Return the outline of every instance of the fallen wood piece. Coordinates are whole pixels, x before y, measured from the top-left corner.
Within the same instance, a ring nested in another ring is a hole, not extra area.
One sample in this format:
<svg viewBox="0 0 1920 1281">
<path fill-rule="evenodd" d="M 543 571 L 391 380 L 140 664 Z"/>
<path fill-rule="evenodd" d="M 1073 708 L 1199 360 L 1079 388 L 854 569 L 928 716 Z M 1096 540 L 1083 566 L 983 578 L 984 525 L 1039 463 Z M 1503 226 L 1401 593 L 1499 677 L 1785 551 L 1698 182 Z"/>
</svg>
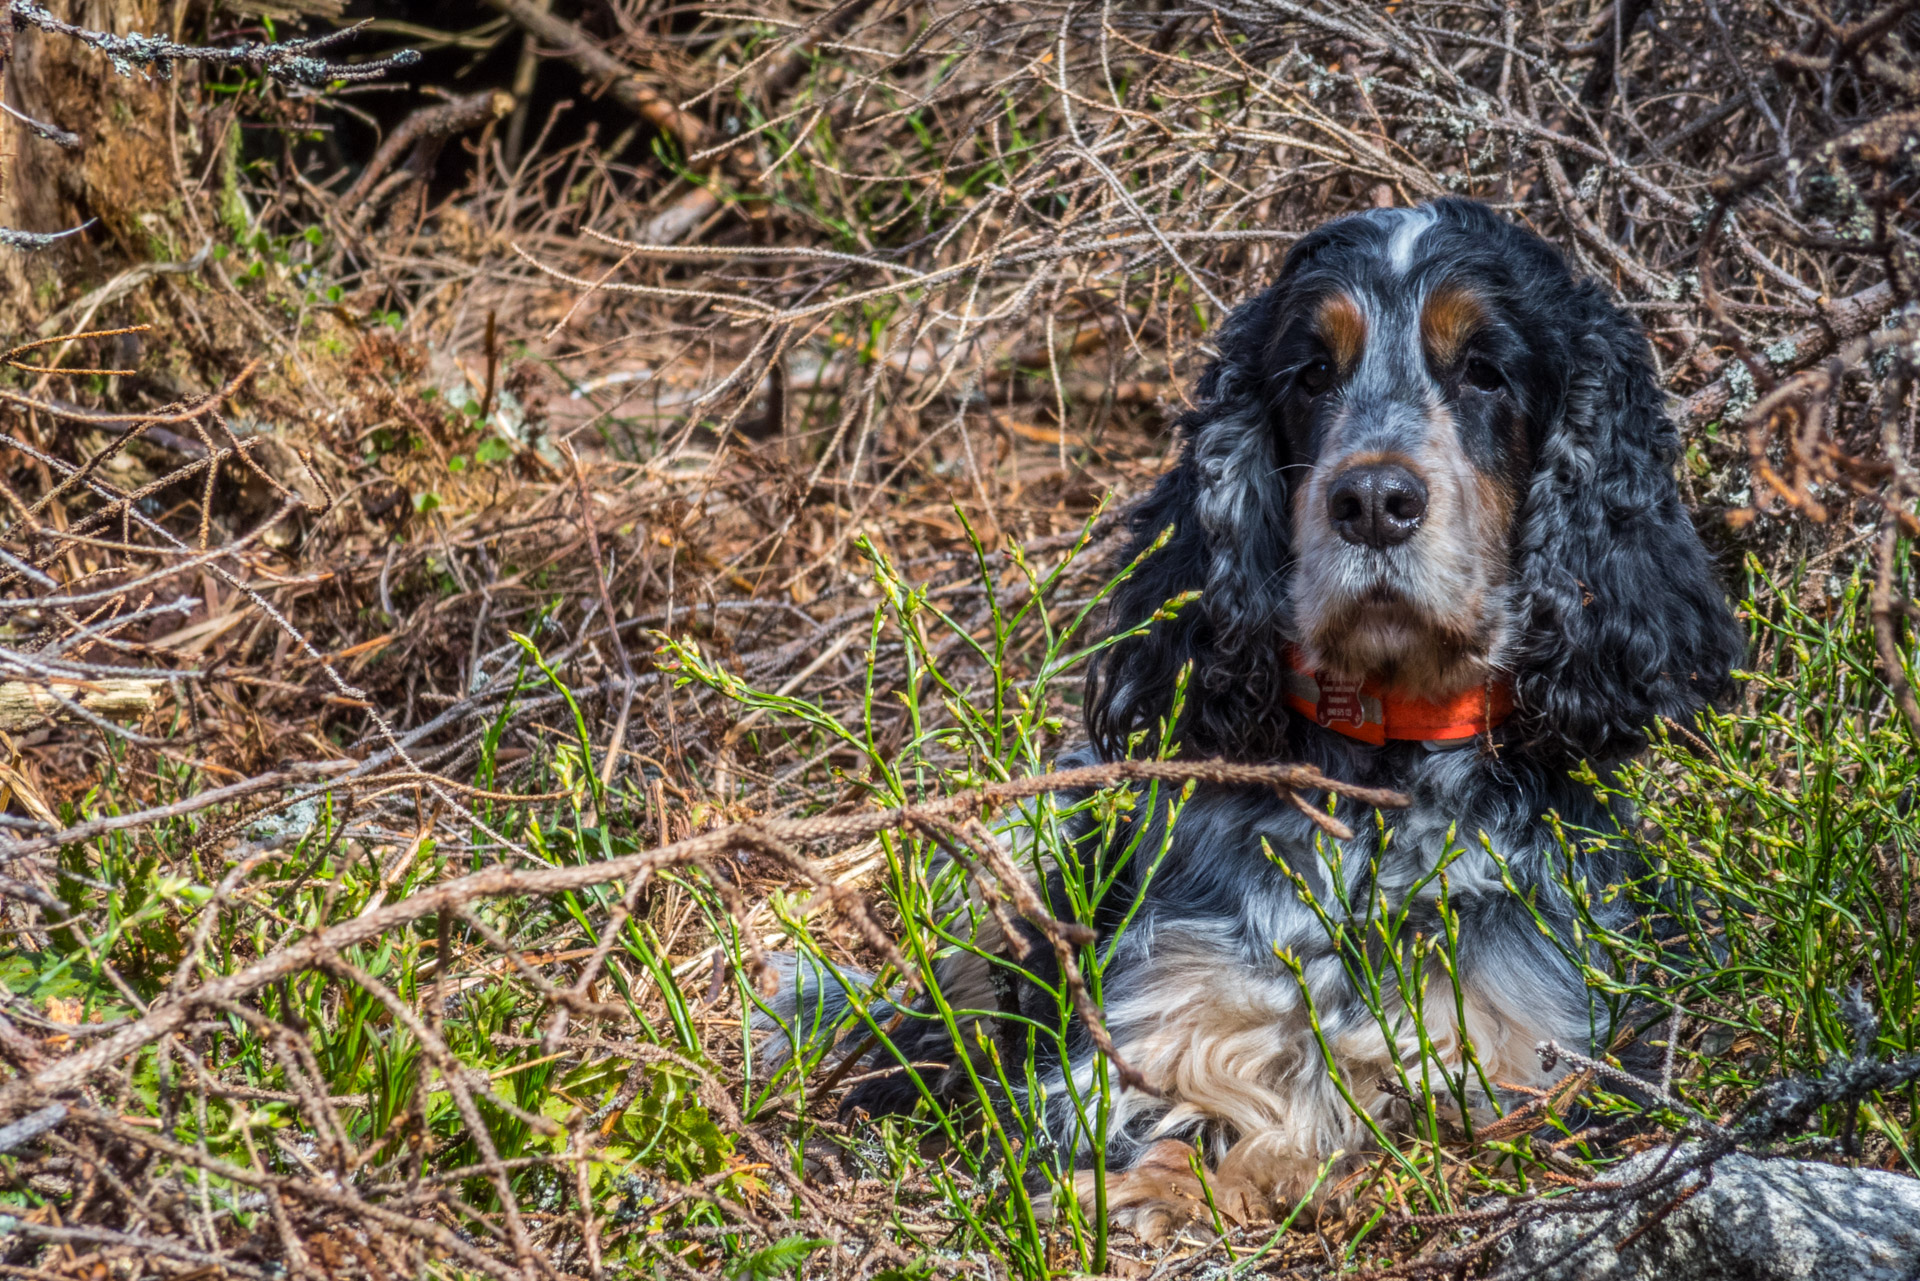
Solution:
<svg viewBox="0 0 1920 1281">
<path fill-rule="evenodd" d="M 340 206 L 356 226 L 364 225 L 380 201 L 371 199 L 381 178 L 398 163 L 402 154 L 411 151 L 404 172 L 411 180 L 424 180 L 443 143 L 449 138 L 500 119 L 513 111 L 514 98 L 503 90 L 493 89 L 455 98 L 436 106 L 423 108 L 412 113 L 386 139 L 343 198 Z"/>
<path fill-rule="evenodd" d="M 606 81 L 615 100 L 673 136 L 688 153 L 705 146 L 709 132 L 704 122 L 678 109 L 673 103 L 644 86 L 632 68 L 604 50 L 601 44 L 574 24 L 547 11 L 532 0 L 486 0 L 492 6 L 542 43 L 556 50 L 589 79 Z"/>
<path fill-rule="evenodd" d="M 1824 320 L 1810 324 L 1758 353 L 1780 376 L 1808 366 L 1831 353 L 1836 347 L 1873 329 L 1893 309 L 1894 292 L 1885 281 L 1826 305 Z M 1679 415 L 1682 426 L 1698 426 L 1724 415 L 1733 398 L 1735 382 L 1744 373 L 1747 389 L 1753 390 L 1749 371 L 1736 358 L 1728 366 L 1738 366 L 1738 373 L 1724 373 L 1684 401 Z"/>
<path fill-rule="evenodd" d="M 166 691 L 166 681 L 146 678 L 106 678 L 87 681 L 54 680 L 46 683 L 15 681 L 0 683 L 0 730 L 15 733 L 75 718 L 70 709 L 60 700 L 65 699 L 100 717 L 115 720 L 136 720 L 159 705 Z"/>
<path fill-rule="evenodd" d="M 665 246 L 677 244 L 698 227 L 720 207 L 720 197 L 708 186 L 702 185 L 694 188 L 648 220 L 641 228 L 639 239 L 642 243 Z"/>
</svg>

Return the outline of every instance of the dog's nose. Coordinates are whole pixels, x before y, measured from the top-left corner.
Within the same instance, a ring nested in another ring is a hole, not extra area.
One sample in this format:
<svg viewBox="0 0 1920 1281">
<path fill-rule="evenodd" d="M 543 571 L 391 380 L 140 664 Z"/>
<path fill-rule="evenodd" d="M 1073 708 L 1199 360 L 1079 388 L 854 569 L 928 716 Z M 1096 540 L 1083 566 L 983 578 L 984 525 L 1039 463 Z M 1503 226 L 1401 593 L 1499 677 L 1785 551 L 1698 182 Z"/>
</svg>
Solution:
<svg viewBox="0 0 1920 1281">
<path fill-rule="evenodd" d="M 1334 528 L 1347 543 L 1384 549 L 1407 541 L 1419 526 L 1429 505 L 1426 485 L 1406 467 L 1393 463 L 1374 463 L 1348 467 L 1337 476 L 1328 494 L 1328 514 Z"/>
</svg>

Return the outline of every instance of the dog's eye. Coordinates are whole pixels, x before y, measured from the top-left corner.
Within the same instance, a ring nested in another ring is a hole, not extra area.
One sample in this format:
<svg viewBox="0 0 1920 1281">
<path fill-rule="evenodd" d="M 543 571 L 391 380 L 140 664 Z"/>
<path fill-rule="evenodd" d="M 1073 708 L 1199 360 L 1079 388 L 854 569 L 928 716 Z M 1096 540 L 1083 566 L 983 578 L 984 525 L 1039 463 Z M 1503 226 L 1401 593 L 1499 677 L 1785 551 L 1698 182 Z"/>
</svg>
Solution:
<svg viewBox="0 0 1920 1281">
<path fill-rule="evenodd" d="M 1501 390 L 1505 385 L 1503 377 L 1497 367 L 1484 358 L 1475 357 L 1468 360 L 1463 370 L 1464 379 L 1470 385 L 1481 391 L 1491 392 Z"/>
<path fill-rule="evenodd" d="M 1316 396 L 1327 390 L 1332 385 L 1334 374 L 1333 367 L 1329 361 L 1323 358 L 1310 362 L 1299 371 L 1298 380 L 1300 386 L 1309 396 Z"/>
</svg>

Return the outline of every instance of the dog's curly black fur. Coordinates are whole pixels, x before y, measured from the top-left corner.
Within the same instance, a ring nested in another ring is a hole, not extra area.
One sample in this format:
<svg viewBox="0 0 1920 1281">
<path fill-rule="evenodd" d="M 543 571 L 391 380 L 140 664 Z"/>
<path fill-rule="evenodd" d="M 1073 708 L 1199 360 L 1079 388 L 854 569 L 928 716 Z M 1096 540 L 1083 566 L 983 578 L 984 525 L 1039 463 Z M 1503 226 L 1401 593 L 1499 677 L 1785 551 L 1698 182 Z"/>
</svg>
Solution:
<svg viewBox="0 0 1920 1281">
<path fill-rule="evenodd" d="M 1132 512 L 1130 562 L 1172 530 L 1114 596 L 1111 628 L 1129 632 L 1184 592 L 1199 600 L 1105 650 L 1089 680 L 1086 759 L 1112 759 L 1156 745 L 1168 722 L 1184 756 L 1307 762 L 1341 781 L 1402 791 L 1412 806 L 1376 812 L 1343 801 L 1337 813 L 1359 835 L 1331 850 L 1296 806 L 1267 792 L 1200 789 L 1167 831 L 1167 808 L 1137 814 L 1121 837 L 1143 849 L 1107 902 L 1142 900 L 1105 970 L 1106 1021 L 1118 1050 L 1160 1093 L 1120 1091 L 1107 1140 L 1110 1209 L 1136 1227 L 1180 1217 L 1186 1149 L 1155 1151 L 1157 1141 L 1207 1132 L 1220 1153 L 1215 1192 L 1249 1212 L 1299 1196 L 1332 1150 L 1364 1148 L 1364 1124 L 1328 1078 L 1339 1072 L 1359 1106 L 1383 1116 L 1395 1106 L 1379 1082 L 1422 1051 L 1408 1032 L 1395 1047 L 1353 988 L 1340 955 L 1276 858 L 1332 905 L 1334 860 L 1357 912 L 1383 901 L 1432 916 L 1440 886 L 1430 874 L 1451 840 L 1462 850 L 1445 879 L 1458 922 L 1466 1030 L 1490 1080 L 1545 1085 L 1536 1042 L 1584 1045 L 1603 1033 L 1578 970 L 1568 959 L 1573 911 L 1554 869 L 1563 848 L 1548 819 L 1604 833 L 1624 818 L 1569 774 L 1583 760 L 1605 773 L 1642 749 L 1656 720 L 1684 722 L 1724 692 L 1744 641 L 1674 483 L 1678 445 L 1640 328 L 1544 240 L 1475 203 L 1453 199 L 1338 218 L 1300 240 L 1274 285 L 1232 314 L 1182 430 L 1182 460 Z M 1498 681 L 1511 687 L 1512 716 L 1467 744 L 1356 741 L 1290 709 L 1284 693 L 1289 645 L 1320 670 L 1373 679 L 1411 696 L 1445 695 Z M 1371 537 L 1337 501 L 1341 477 L 1357 466 L 1389 466 L 1420 499 L 1396 536 Z M 1061 1148 L 1086 1156 L 1090 1138 L 1067 1101 L 1067 1080 L 1088 1081 L 1094 1049 L 1083 1041 L 1056 1069 L 1049 1104 Z M 939 976 L 952 1004 L 1000 1009 L 979 957 L 961 954 Z M 1642 873 L 1625 842 L 1598 842 L 1575 872 L 1596 887 Z M 955 1055 L 938 1021 L 909 1021 L 895 1041 L 914 1060 Z M 918 1090 L 898 1078 L 868 1082 L 848 1102 L 874 1112 L 912 1105 Z M 1451 992 L 1425 1010 L 1434 1052 L 1459 1058 Z M 1309 1027 L 1299 983 L 1275 949 L 1298 958 L 1332 1065 Z M 1510 891 L 1482 839 L 1501 856 L 1529 903 Z M 1091 922 L 1111 938 L 1119 910 Z M 1184 671 L 1185 710 L 1172 717 Z"/>
</svg>

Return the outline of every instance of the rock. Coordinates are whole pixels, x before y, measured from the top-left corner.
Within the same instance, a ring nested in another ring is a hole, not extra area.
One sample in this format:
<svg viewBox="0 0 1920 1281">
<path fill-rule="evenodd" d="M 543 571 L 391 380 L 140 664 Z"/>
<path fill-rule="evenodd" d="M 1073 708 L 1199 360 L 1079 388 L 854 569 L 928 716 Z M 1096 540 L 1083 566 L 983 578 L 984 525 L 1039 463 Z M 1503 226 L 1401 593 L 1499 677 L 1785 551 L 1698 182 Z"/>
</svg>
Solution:
<svg viewBox="0 0 1920 1281">
<path fill-rule="evenodd" d="M 1684 1189 L 1701 1184 L 1696 1174 L 1617 1211 L 1540 1216 L 1504 1242 L 1497 1277 L 1511 1281 L 1806 1281 L 1845 1278 L 1849 1281 L 1906 1281 L 1920 1274 L 1920 1181 L 1903 1175 L 1794 1160 L 1767 1160 L 1736 1154 L 1715 1163 L 1712 1181 L 1620 1250 L 1615 1248 Z M 1651 1173 L 1667 1151 L 1664 1147 L 1641 1154 L 1605 1175 L 1609 1182 L 1627 1182 Z M 1685 1164 L 1687 1148 L 1675 1158 Z"/>
</svg>

